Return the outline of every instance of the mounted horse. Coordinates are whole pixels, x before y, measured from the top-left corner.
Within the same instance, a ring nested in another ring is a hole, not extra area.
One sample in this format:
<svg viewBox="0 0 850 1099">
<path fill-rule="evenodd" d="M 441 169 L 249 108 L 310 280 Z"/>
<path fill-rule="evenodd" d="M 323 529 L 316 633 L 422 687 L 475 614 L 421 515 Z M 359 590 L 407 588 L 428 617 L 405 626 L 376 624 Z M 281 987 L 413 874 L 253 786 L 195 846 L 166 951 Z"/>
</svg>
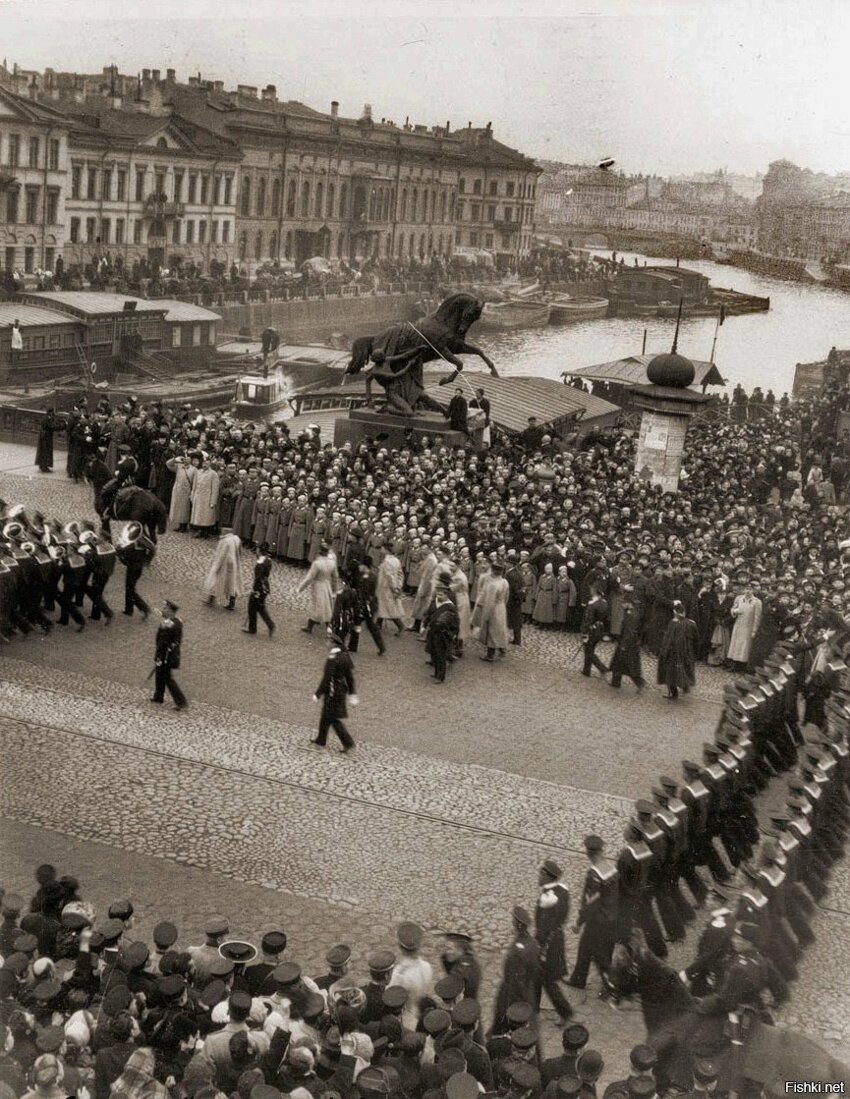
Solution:
<svg viewBox="0 0 850 1099">
<path fill-rule="evenodd" d="M 164 534 L 167 529 L 168 512 L 164 504 L 154 493 L 135 485 L 118 488 L 109 509 L 108 518 L 136 521 L 142 525 L 147 535 L 155 545 L 157 539 L 157 533 Z"/>
</svg>

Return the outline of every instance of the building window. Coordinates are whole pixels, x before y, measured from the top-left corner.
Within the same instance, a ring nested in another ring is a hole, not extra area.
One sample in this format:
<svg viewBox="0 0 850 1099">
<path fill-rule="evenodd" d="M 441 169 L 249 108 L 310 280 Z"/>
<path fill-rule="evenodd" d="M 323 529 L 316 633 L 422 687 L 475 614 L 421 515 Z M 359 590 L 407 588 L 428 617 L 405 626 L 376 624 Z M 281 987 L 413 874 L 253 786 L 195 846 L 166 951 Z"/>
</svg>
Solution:
<svg viewBox="0 0 850 1099">
<path fill-rule="evenodd" d="M 285 257 L 290 260 L 292 256 L 292 232 L 288 231 L 286 235 L 285 242 Z"/>
<path fill-rule="evenodd" d="M 193 220 L 188 220 L 185 225 L 185 241 L 188 245 L 194 243 L 194 228 L 195 224 Z"/>
<path fill-rule="evenodd" d="M 488 208 L 488 221 L 493 223 L 496 219 L 496 213 L 497 207 L 493 204 L 489 204 L 487 210 Z"/>
<path fill-rule="evenodd" d="M 48 223 L 53 225 L 58 224 L 58 208 L 59 192 L 55 190 L 51 190 L 47 192 L 46 203 L 46 219 Z"/>
<path fill-rule="evenodd" d="M 316 187 L 315 198 L 315 216 L 320 219 L 323 215 L 324 189 L 322 182 L 318 182 Z"/>
<path fill-rule="evenodd" d="M 256 203 L 256 217 L 265 217 L 265 208 L 267 183 L 265 178 L 259 178 Z"/>
<path fill-rule="evenodd" d="M 310 183 L 306 181 L 302 184 L 301 193 L 301 217 L 309 217 L 310 193 Z"/>
<path fill-rule="evenodd" d="M 334 184 L 329 184 L 327 196 L 326 217 L 328 219 L 334 219 L 335 194 L 335 188 Z"/>
<path fill-rule="evenodd" d="M 489 182 L 489 192 L 490 196 L 494 196 L 498 195 L 498 180 L 494 180 Z"/>
<path fill-rule="evenodd" d="M 7 246 L 5 250 L 5 267 L 6 271 L 14 271 L 16 264 L 16 251 L 14 246 Z"/>
<path fill-rule="evenodd" d="M 39 168 L 39 157 L 40 145 L 39 138 L 35 136 L 30 136 L 28 144 L 28 168 Z"/>
<path fill-rule="evenodd" d="M 92 217 L 86 219 L 86 239 L 87 243 L 96 243 L 96 219 Z"/>
<path fill-rule="evenodd" d="M 197 186 L 197 175 L 191 172 L 188 177 L 188 204 L 196 204 Z"/>
<path fill-rule="evenodd" d="M 482 181 L 480 178 L 473 181 L 473 194 L 478 195 L 482 194 Z"/>
<path fill-rule="evenodd" d="M 263 236 L 262 232 L 257 232 L 255 239 L 255 257 L 258 261 L 262 257 L 263 243 Z"/>
<path fill-rule="evenodd" d="M 286 217 L 295 217 L 296 213 L 296 183 L 294 180 L 290 180 L 287 188 L 286 211 Z"/>
<path fill-rule="evenodd" d="M 80 166 L 72 166 L 71 183 L 71 197 L 77 199 L 81 198 L 81 182 L 82 170 Z"/>
<path fill-rule="evenodd" d="M 481 216 L 481 207 L 479 203 L 471 203 L 471 220 L 475 222 L 479 221 Z"/>
<path fill-rule="evenodd" d="M 494 246 L 494 234 L 488 232 L 485 236 L 485 247 L 491 250 Z"/>
<path fill-rule="evenodd" d="M 513 211 L 511 207 L 505 205 L 504 210 L 504 221 L 508 222 L 512 221 Z"/>
<path fill-rule="evenodd" d="M 222 243 L 229 243 L 230 239 L 230 222 L 226 220 L 222 222 Z"/>
<path fill-rule="evenodd" d="M 117 171 L 116 188 L 116 200 L 121 202 L 126 200 L 126 182 L 127 174 L 125 170 L 119 170 Z"/>
<path fill-rule="evenodd" d="M 203 245 L 206 241 L 207 222 L 202 219 L 198 221 L 198 243 Z"/>
<path fill-rule="evenodd" d="M 115 225 L 115 243 L 118 245 L 123 245 L 125 238 L 125 220 L 122 218 L 117 218 Z"/>
<path fill-rule="evenodd" d="M 34 262 L 35 250 L 33 246 L 27 246 L 24 250 L 24 269 L 25 273 L 30 274 L 34 272 Z M 43 337 L 41 337 L 43 347 Z"/>
<path fill-rule="evenodd" d="M 86 196 L 88 200 L 95 200 L 97 192 L 97 170 L 94 168 L 89 168 L 87 178 L 87 192 Z"/>
<path fill-rule="evenodd" d="M 80 217 L 72 217 L 70 220 L 70 243 L 78 243 L 80 236 Z"/>
<path fill-rule="evenodd" d="M 18 219 L 19 190 L 15 189 L 10 189 L 7 194 L 6 208 L 7 214 L 7 223 L 12 224 L 17 223 Z"/>
<path fill-rule="evenodd" d="M 510 247 L 510 234 L 501 234 L 502 250 L 508 250 Z"/>
<path fill-rule="evenodd" d="M 172 243 L 176 245 L 180 243 L 180 221 L 176 219 L 173 223 L 172 230 Z"/>
<path fill-rule="evenodd" d="M 281 209 L 281 181 L 277 178 L 273 183 L 272 189 L 271 210 L 272 216 L 277 217 L 280 215 Z"/>
<path fill-rule="evenodd" d="M 27 224 L 35 224 L 39 221 L 38 210 L 40 187 L 26 188 L 25 220 Z"/>
<path fill-rule="evenodd" d="M 340 189 L 339 212 L 339 218 L 342 219 L 347 216 L 347 206 L 348 188 L 346 184 L 342 184 Z"/>
<path fill-rule="evenodd" d="M 142 244 L 142 220 L 136 219 L 133 225 L 133 240 L 134 244 Z"/>
<path fill-rule="evenodd" d="M 184 174 L 181 170 L 174 173 L 174 201 L 178 203 L 183 201 L 183 190 Z"/>
<path fill-rule="evenodd" d="M 194 324 L 192 327 L 192 346 L 200 346 L 201 342 L 201 324 Z"/>
<path fill-rule="evenodd" d="M 59 139 L 49 139 L 48 146 L 48 170 L 59 170 L 60 143 Z"/>
<path fill-rule="evenodd" d="M 459 194 L 465 194 L 465 178 L 461 177 L 459 180 L 458 188 Z"/>
<path fill-rule="evenodd" d="M 101 193 L 103 201 L 109 201 L 111 198 L 111 192 L 112 174 L 110 169 L 104 169 L 102 173 L 102 178 Z"/>
<path fill-rule="evenodd" d="M 446 194 L 444 190 L 441 194 L 440 203 L 440 220 L 443 224 L 446 219 Z"/>
<path fill-rule="evenodd" d="M 231 205 L 233 176 L 231 175 L 225 175 L 224 192 L 224 205 Z"/>
<path fill-rule="evenodd" d="M 200 203 L 203 205 L 207 205 L 208 201 L 209 183 L 209 175 L 203 174 L 200 178 Z"/>
<path fill-rule="evenodd" d="M 219 224 L 217 220 L 212 220 L 210 224 L 210 239 L 212 243 L 217 243 L 218 239 L 218 228 Z"/>
<path fill-rule="evenodd" d="M 515 189 L 515 182 L 510 181 L 506 183 L 506 197 L 514 197 Z"/>
<path fill-rule="evenodd" d="M 135 202 L 142 202 L 144 199 L 145 169 L 137 169 L 136 173 L 135 188 Z"/>
<path fill-rule="evenodd" d="M 477 231 L 471 231 L 469 235 L 469 242 L 471 246 L 478 246 L 479 240 L 479 235 Z"/>
<path fill-rule="evenodd" d="M 241 208 L 241 213 L 243 217 L 249 216 L 250 212 L 251 194 L 251 182 L 250 178 L 245 178 L 242 183 Z"/>
<path fill-rule="evenodd" d="M 16 134 L 9 134 L 9 153 L 8 162 L 10 167 L 18 167 L 20 160 L 20 135 Z"/>
<path fill-rule="evenodd" d="M 172 348 L 179 348 L 181 345 L 181 327 L 179 324 L 175 324 L 172 328 L 171 332 L 172 338 Z"/>
<path fill-rule="evenodd" d="M 111 229 L 111 219 L 107 218 L 103 218 L 101 224 L 101 242 L 105 244 L 110 243 Z"/>
</svg>

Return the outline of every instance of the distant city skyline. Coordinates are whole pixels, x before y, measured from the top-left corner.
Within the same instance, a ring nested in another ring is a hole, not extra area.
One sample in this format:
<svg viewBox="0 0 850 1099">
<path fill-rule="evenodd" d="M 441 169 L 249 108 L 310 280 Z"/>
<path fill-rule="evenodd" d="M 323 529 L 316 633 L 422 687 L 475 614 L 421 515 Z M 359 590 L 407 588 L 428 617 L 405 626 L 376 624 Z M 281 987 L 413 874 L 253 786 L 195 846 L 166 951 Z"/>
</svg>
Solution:
<svg viewBox="0 0 850 1099">
<path fill-rule="evenodd" d="M 524 18 L 505 18 L 512 6 L 487 0 L 453 3 L 451 19 L 442 0 L 388 5 L 378 1 L 363 18 L 314 18 L 312 13 L 353 12 L 353 5 L 313 4 L 310 18 L 293 21 L 280 14 L 281 8 L 256 0 L 239 19 L 230 0 L 211 6 L 185 0 L 176 19 L 173 4 L 150 0 L 143 12 L 130 12 L 109 0 L 78 0 L 73 4 L 44 0 L 0 4 L 0 23 L 6 60 L 26 68 L 97 72 L 113 62 L 126 74 L 146 68 L 175 68 L 181 81 L 193 74 L 224 80 L 226 86 L 276 84 L 280 98 L 300 100 L 323 112 L 337 98 L 342 115 L 357 117 L 368 102 L 376 119 L 457 126 L 493 124 L 496 137 L 532 156 L 577 164 L 610 155 L 627 174 L 681 175 L 722 169 L 746 175 L 765 172 L 770 161 L 785 158 L 815 171 L 850 172 L 850 101 L 846 86 L 846 45 L 850 38 L 850 6 L 838 0 L 750 0 L 744 5 L 727 0 L 642 0 L 598 0 L 589 11 L 570 3 L 523 3 Z"/>
</svg>

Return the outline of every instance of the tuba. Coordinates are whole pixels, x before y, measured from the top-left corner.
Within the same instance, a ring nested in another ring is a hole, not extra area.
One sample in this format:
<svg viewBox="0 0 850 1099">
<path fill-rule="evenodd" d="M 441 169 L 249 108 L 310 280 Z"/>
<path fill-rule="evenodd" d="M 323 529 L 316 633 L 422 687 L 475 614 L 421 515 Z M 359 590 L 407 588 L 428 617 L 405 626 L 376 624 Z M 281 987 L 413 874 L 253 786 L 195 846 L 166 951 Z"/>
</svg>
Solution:
<svg viewBox="0 0 850 1099">
<path fill-rule="evenodd" d="M 137 522 L 131 522 L 121 531 L 115 548 L 121 549 L 125 549 L 138 543 L 143 535 L 142 525 Z"/>
<path fill-rule="evenodd" d="M 69 522 L 63 526 L 62 533 L 67 536 L 73 537 L 74 539 L 78 539 L 81 532 L 80 523 L 75 520 Z"/>
<path fill-rule="evenodd" d="M 8 542 L 22 542 L 27 534 L 24 526 L 18 519 L 14 519 L 5 523 L 2 529 L 3 539 Z"/>
</svg>

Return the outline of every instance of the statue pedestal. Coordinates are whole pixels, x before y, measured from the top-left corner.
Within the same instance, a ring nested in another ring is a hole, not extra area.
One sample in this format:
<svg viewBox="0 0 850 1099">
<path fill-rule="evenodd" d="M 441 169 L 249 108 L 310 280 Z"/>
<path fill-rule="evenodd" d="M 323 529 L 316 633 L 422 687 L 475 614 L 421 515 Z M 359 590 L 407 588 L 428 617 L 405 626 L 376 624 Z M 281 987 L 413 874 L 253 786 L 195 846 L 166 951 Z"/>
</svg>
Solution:
<svg viewBox="0 0 850 1099">
<path fill-rule="evenodd" d="M 357 408 L 338 418 L 334 425 L 334 445 L 339 446 L 349 443 L 356 447 L 368 437 L 376 440 L 380 436 L 383 443 L 388 449 L 399 449 L 407 444 L 407 433 L 411 432 L 415 441 L 420 443 L 424 436 L 437 445 L 452 447 L 480 446 L 483 441 L 483 430 L 470 426 L 471 441 L 463 432 L 451 430 L 447 419 L 437 412 L 423 411 L 409 417 L 368 408 Z"/>
</svg>

